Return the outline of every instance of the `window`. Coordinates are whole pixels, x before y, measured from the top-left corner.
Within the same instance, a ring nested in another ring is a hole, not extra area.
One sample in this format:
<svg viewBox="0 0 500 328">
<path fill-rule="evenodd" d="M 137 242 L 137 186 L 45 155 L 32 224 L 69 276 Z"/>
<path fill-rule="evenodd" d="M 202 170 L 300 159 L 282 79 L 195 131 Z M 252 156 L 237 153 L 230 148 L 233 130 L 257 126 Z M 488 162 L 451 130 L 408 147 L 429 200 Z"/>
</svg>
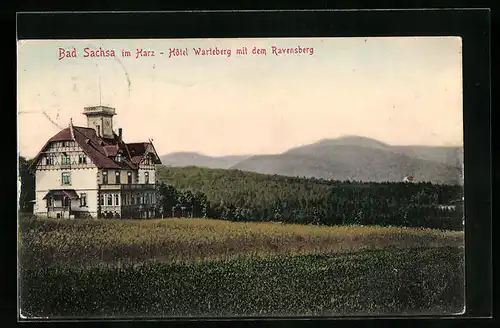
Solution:
<svg viewBox="0 0 500 328">
<path fill-rule="evenodd" d="M 86 207 L 87 205 L 87 200 L 86 193 L 81 193 L 80 196 L 80 207 Z"/>
<path fill-rule="evenodd" d="M 70 176 L 70 172 L 63 172 L 62 175 L 62 184 L 65 185 L 70 185 L 71 183 Z"/>
<path fill-rule="evenodd" d="M 46 159 L 46 164 L 49 165 L 54 165 L 55 161 L 55 157 L 54 154 L 49 154 L 47 158 Z"/>
<path fill-rule="evenodd" d="M 132 173 L 130 172 L 127 173 L 128 179 L 128 184 L 132 184 Z"/>
<path fill-rule="evenodd" d="M 112 200 L 112 196 L 113 195 L 109 194 L 107 196 L 107 205 L 110 206 L 114 204 L 112 202 L 113 198 Z"/>
<path fill-rule="evenodd" d="M 63 205 L 66 207 L 70 206 L 70 199 L 68 197 L 64 197 L 64 200 Z"/>
<path fill-rule="evenodd" d="M 106 171 L 104 171 L 102 172 L 103 176 L 103 180 L 102 183 L 104 184 L 108 184 L 108 176 Z"/>
<path fill-rule="evenodd" d="M 87 159 L 86 155 L 79 155 L 79 162 L 77 163 L 82 164 L 87 164 Z"/>
<path fill-rule="evenodd" d="M 115 171 L 115 181 L 116 179 L 115 183 L 117 184 L 120 184 L 120 171 Z"/>
<path fill-rule="evenodd" d="M 119 206 L 119 195 L 117 194 L 115 194 L 115 205 Z"/>
<path fill-rule="evenodd" d="M 116 163 L 117 162 L 121 162 L 121 154 L 117 154 L 115 158 Z"/>
<path fill-rule="evenodd" d="M 145 172 L 144 175 L 145 173 L 145 184 L 149 184 L 149 172 Z"/>
<path fill-rule="evenodd" d="M 62 164 L 64 165 L 71 164 L 70 158 L 71 157 L 66 154 L 63 154 L 62 157 Z"/>
</svg>

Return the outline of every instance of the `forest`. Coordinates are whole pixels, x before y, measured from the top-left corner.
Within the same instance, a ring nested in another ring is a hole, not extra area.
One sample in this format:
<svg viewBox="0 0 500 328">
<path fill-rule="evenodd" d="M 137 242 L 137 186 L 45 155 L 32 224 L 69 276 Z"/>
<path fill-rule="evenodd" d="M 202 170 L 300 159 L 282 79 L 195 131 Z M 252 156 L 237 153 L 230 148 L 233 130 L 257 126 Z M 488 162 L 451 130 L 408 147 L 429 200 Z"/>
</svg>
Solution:
<svg viewBox="0 0 500 328">
<path fill-rule="evenodd" d="M 462 205 L 463 187 L 458 185 L 443 185 L 422 182 L 418 183 L 390 182 L 383 183 L 327 180 L 262 174 L 237 170 L 213 169 L 194 167 L 174 167 L 158 166 L 157 171 L 157 215 L 161 217 L 196 217 L 220 219 L 234 221 L 266 221 L 299 224 L 342 225 L 370 225 L 420 227 L 455 230 L 463 230 L 463 209 Z M 28 172 L 29 159 L 20 158 L 19 168 L 21 181 L 20 200 L 20 208 L 22 212 L 31 212 L 33 204 L 27 200 L 34 199 L 34 176 Z M 439 205 L 456 205 L 454 209 L 443 209 Z"/>
<path fill-rule="evenodd" d="M 158 189 L 158 209 L 163 217 L 204 217 L 235 221 L 269 221 L 298 224 L 343 225 L 373 225 L 419 227 L 455 230 L 462 230 L 463 210 L 461 204 L 464 189 L 458 185 L 442 185 L 427 183 L 385 183 L 341 181 L 260 174 L 236 170 L 210 169 L 195 167 L 185 167 L 181 168 L 160 166 L 157 171 Z M 456 205 L 454 209 L 442 209 L 440 205 Z"/>
</svg>

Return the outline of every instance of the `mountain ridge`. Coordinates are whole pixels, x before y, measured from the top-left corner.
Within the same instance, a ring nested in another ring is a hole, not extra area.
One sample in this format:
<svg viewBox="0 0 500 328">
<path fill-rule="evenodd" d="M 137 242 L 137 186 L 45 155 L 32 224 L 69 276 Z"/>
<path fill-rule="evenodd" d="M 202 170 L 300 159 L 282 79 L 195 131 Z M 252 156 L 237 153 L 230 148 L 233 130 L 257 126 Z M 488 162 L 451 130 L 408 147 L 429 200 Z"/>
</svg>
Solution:
<svg viewBox="0 0 500 328">
<path fill-rule="evenodd" d="M 442 184 L 462 184 L 463 147 L 454 146 L 390 145 L 371 138 L 350 135 L 332 139 L 322 139 L 310 144 L 292 148 L 278 154 L 260 155 L 210 156 L 194 152 L 178 152 L 162 156 L 162 162 L 168 166 L 195 166 L 212 168 L 233 169 L 258 173 L 321 178 L 333 180 L 379 181 L 400 181 L 406 176 L 410 175 L 415 176 L 417 180 Z"/>
<path fill-rule="evenodd" d="M 160 158 L 163 164 L 169 166 L 179 167 L 188 166 L 197 166 L 211 168 L 220 168 L 227 169 L 241 161 L 252 156 L 253 155 L 240 155 L 218 156 L 211 156 L 207 155 L 197 152 L 174 152 L 161 156 Z"/>
</svg>

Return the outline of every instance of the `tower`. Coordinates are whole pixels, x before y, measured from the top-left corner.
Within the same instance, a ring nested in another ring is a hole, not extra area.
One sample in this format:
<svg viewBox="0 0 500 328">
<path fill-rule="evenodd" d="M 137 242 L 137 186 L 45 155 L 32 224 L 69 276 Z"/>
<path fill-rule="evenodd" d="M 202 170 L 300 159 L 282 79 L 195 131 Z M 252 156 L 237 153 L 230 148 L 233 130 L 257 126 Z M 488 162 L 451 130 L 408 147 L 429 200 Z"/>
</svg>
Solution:
<svg viewBox="0 0 500 328">
<path fill-rule="evenodd" d="M 98 136 L 102 138 L 113 138 L 113 116 L 116 115 L 115 108 L 104 106 L 98 105 L 100 106 L 85 107 L 83 114 L 87 116 L 87 127 L 95 129 Z"/>
</svg>

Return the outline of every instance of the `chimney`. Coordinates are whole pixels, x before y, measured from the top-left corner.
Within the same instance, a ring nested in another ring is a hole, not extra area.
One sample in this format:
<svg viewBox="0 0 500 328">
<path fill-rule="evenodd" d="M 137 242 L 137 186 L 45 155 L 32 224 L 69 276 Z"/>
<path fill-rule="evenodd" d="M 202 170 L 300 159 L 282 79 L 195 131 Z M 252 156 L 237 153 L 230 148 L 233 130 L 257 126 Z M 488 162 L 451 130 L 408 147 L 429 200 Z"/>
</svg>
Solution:
<svg viewBox="0 0 500 328">
<path fill-rule="evenodd" d="M 122 128 L 120 128 L 118 129 L 119 135 L 120 142 L 122 139 Z"/>
<path fill-rule="evenodd" d="M 74 132 L 73 127 L 72 118 L 70 118 L 70 122 L 69 127 L 72 140 L 75 140 Z"/>
<path fill-rule="evenodd" d="M 97 125 L 97 136 L 100 137 L 101 135 L 100 129 L 100 125 Z"/>
</svg>

